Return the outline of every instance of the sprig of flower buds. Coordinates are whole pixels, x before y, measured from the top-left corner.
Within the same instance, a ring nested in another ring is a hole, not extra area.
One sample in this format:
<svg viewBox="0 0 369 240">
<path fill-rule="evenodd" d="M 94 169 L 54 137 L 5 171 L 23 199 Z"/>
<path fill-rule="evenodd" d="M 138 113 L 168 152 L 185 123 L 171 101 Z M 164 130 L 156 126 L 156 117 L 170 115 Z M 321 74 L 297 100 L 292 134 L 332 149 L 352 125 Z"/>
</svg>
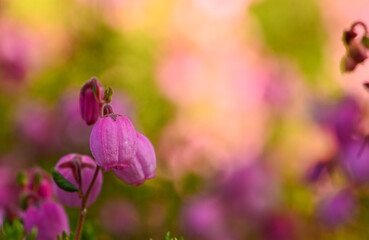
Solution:
<svg viewBox="0 0 369 240">
<path fill-rule="evenodd" d="M 362 22 L 358 21 L 353 24 L 349 30 L 344 31 L 343 36 L 343 42 L 346 48 L 346 55 L 343 57 L 341 67 L 343 72 L 350 72 L 354 70 L 358 64 L 363 63 L 368 57 L 367 53 L 369 46 L 369 39 L 366 25 Z M 356 38 L 359 35 L 355 32 L 355 27 L 359 25 L 362 26 L 364 30 L 364 33 L 360 40 Z"/>
</svg>

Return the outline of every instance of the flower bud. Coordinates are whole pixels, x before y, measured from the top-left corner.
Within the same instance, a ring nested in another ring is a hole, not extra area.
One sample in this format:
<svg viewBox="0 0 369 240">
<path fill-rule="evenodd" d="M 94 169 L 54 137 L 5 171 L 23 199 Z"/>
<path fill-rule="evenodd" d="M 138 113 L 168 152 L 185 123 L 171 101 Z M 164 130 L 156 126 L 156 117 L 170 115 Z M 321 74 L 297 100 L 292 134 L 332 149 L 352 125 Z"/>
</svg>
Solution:
<svg viewBox="0 0 369 240">
<path fill-rule="evenodd" d="M 113 169 L 114 173 L 121 179 L 128 184 L 133 184 L 131 185 L 137 186 L 144 183 L 146 179 L 150 179 L 155 177 L 156 161 L 155 150 L 149 139 L 142 134 L 137 131 L 137 145 L 136 156 L 134 157 L 129 165 L 129 168 L 119 169 Z"/>
<path fill-rule="evenodd" d="M 96 163 L 93 159 L 86 155 L 81 155 L 72 153 L 65 156 L 60 159 L 56 165 L 55 169 L 60 173 L 79 190 L 82 185 L 82 193 L 85 194 L 86 193 L 91 182 L 92 181 L 96 166 Z M 79 197 L 78 192 L 69 192 L 65 191 L 57 186 L 55 182 L 53 182 L 54 191 L 57 197 L 62 204 L 69 207 L 81 207 L 81 198 Z M 87 206 L 91 205 L 96 199 L 100 192 L 102 185 L 103 180 L 101 171 L 99 171 L 98 175 L 90 193 L 87 202 Z"/>
<path fill-rule="evenodd" d="M 349 223 L 356 214 L 357 206 L 356 200 L 354 196 L 347 190 L 343 190 L 332 196 L 322 201 L 318 207 L 317 210 L 318 219 L 324 224 L 330 227 L 335 227 Z"/>
<path fill-rule="evenodd" d="M 63 208 L 58 204 L 54 202 L 49 201 L 42 203 L 39 207 L 33 206 L 29 207 L 26 211 L 24 215 L 24 225 L 26 231 L 29 235 L 35 226 L 38 230 L 38 231 L 36 240 L 53 240 L 57 239 L 57 235 L 62 235 L 63 231 L 69 233 L 69 225 L 68 218 Z"/>
<path fill-rule="evenodd" d="M 136 150 L 136 144 L 137 140 L 135 128 L 129 119 L 121 115 L 115 114 L 109 114 L 101 118 L 100 118 L 93 128 L 90 137 L 90 146 L 91 152 L 95 159 L 98 165 L 106 171 L 114 168 L 118 169 L 127 168 L 135 156 Z"/>
<path fill-rule="evenodd" d="M 349 72 L 353 71 L 356 67 L 357 66 L 357 62 L 349 56 L 344 56 L 342 60 L 341 67 L 342 67 L 342 71 L 343 73 L 345 72 Z"/>
<path fill-rule="evenodd" d="M 102 102 L 104 91 L 103 87 L 100 82 L 95 78 L 90 79 L 92 80 L 87 81 L 81 89 L 80 94 L 80 105 L 81 115 L 83 119 L 86 123 L 87 125 L 91 125 L 95 123 L 98 119 L 100 111 L 100 102 Z"/>
<path fill-rule="evenodd" d="M 349 31 L 344 31 L 343 36 L 343 41 L 345 45 L 346 45 L 350 44 L 353 39 L 357 36 L 357 32 L 356 34 L 353 30 L 347 30 Z"/>
<path fill-rule="evenodd" d="M 355 41 L 351 41 L 348 47 L 348 54 L 356 63 L 360 63 L 364 61 L 368 56 L 366 52 L 367 50 L 364 45 L 359 42 Z"/>
<path fill-rule="evenodd" d="M 50 177 L 47 173 L 42 170 L 38 168 L 33 168 L 27 172 L 27 183 L 24 190 L 28 192 L 34 192 L 39 198 L 44 199 L 51 199 L 53 196 L 52 183 Z"/>
</svg>

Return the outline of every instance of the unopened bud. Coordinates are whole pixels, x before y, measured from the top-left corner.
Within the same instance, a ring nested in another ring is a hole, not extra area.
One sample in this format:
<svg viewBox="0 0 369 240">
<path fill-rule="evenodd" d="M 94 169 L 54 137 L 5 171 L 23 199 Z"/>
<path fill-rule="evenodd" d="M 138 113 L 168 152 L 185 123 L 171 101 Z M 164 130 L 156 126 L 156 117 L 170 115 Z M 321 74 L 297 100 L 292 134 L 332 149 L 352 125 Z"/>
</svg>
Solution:
<svg viewBox="0 0 369 240">
<path fill-rule="evenodd" d="M 348 31 L 344 31 L 343 36 L 343 40 L 346 45 L 349 45 L 350 43 L 357 35 L 354 31 L 350 30 Z"/>
<path fill-rule="evenodd" d="M 353 70 L 356 68 L 357 64 L 350 56 L 344 56 L 341 63 L 341 69 L 342 73 L 354 71 Z"/>
<path fill-rule="evenodd" d="M 358 42 L 354 41 L 353 41 L 349 44 L 348 49 L 348 54 L 356 63 L 360 63 L 362 62 L 368 57 L 366 52 L 367 50 L 364 46 L 364 45 Z"/>
<path fill-rule="evenodd" d="M 81 89 L 80 94 L 80 105 L 81 115 L 83 119 L 86 123 L 87 125 L 91 125 L 95 123 L 98 119 L 100 111 L 100 102 L 102 102 L 102 98 L 104 90 L 101 84 L 97 79 L 98 78 L 92 78 L 91 80 L 87 81 Z"/>
</svg>

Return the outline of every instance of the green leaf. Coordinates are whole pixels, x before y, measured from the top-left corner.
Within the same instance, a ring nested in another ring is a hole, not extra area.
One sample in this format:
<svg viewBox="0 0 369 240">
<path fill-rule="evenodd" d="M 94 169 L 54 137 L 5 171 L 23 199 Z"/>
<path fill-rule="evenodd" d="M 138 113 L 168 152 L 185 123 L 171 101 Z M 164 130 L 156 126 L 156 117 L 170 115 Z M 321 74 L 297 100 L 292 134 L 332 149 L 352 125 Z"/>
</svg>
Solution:
<svg viewBox="0 0 369 240">
<path fill-rule="evenodd" d="M 110 103 L 111 101 L 111 100 L 113 93 L 112 89 L 110 87 L 104 91 L 104 95 L 103 98 L 106 103 Z"/>
<path fill-rule="evenodd" d="M 16 181 L 18 185 L 18 186 L 23 187 L 27 184 L 27 177 L 25 172 L 24 171 L 20 171 L 17 175 L 16 177 Z"/>
<path fill-rule="evenodd" d="M 361 41 L 364 46 L 368 49 L 369 49 L 369 38 L 367 36 L 363 36 Z"/>
<path fill-rule="evenodd" d="M 77 192 L 78 190 L 71 182 L 64 178 L 65 177 L 56 170 L 54 168 L 52 171 L 52 175 L 54 180 L 57 185 L 57 186 L 66 191 L 71 192 Z"/>
<path fill-rule="evenodd" d="M 63 236 L 63 240 L 65 240 L 69 239 L 69 237 L 65 231 L 63 231 L 62 236 Z"/>
<path fill-rule="evenodd" d="M 12 223 L 8 222 L 9 221 L 4 222 L 4 230 L 6 238 L 6 239 L 17 240 L 22 240 L 22 237 L 24 233 L 24 229 L 22 224 L 21 223 L 18 219 L 14 219 Z"/>
<path fill-rule="evenodd" d="M 35 227 L 33 227 L 31 231 L 31 234 L 26 237 L 26 240 L 35 240 L 37 236 L 38 232 L 38 229 Z"/>
</svg>

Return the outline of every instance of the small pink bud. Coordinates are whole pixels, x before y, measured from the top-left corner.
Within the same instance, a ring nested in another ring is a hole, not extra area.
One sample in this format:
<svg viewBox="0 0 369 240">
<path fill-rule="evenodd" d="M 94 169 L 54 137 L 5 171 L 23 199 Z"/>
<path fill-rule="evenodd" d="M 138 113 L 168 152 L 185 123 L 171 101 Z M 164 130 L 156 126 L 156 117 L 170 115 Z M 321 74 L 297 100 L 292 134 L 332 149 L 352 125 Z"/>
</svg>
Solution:
<svg viewBox="0 0 369 240">
<path fill-rule="evenodd" d="M 356 41 L 351 41 L 348 47 L 348 53 L 351 58 L 357 63 L 361 63 L 362 62 L 366 59 L 368 58 L 368 56 L 366 52 L 367 50 L 363 44 Z"/>
<path fill-rule="evenodd" d="M 58 204 L 54 202 L 49 201 L 42 203 L 39 207 L 33 206 L 29 207 L 26 211 L 24 217 L 24 224 L 26 232 L 30 235 L 32 228 L 37 227 L 38 231 L 36 240 L 53 240 L 57 239 L 57 235 L 62 235 L 63 231 L 69 233 L 69 225 L 68 218 L 63 208 Z"/>
<path fill-rule="evenodd" d="M 79 189 L 80 183 L 82 187 L 82 193 L 85 194 L 92 180 L 96 167 L 96 163 L 93 159 L 86 155 L 81 155 L 72 153 L 65 156 L 60 159 L 57 164 L 55 168 L 61 174 L 77 188 Z M 81 199 L 78 194 L 78 192 L 69 192 L 65 191 L 57 186 L 55 182 L 53 182 L 54 191 L 57 197 L 62 204 L 69 207 L 81 207 Z M 100 192 L 102 185 L 103 180 L 101 171 L 100 171 L 89 195 L 87 203 L 87 206 L 91 205 L 96 199 Z"/>
<path fill-rule="evenodd" d="M 102 102 L 102 99 L 104 92 L 103 86 L 101 84 L 97 79 L 98 78 L 92 78 L 91 80 L 87 81 L 81 89 L 80 94 L 80 105 L 81 115 L 83 119 L 86 123 L 87 125 L 91 125 L 95 123 L 98 119 L 100 111 L 100 102 Z"/>
<path fill-rule="evenodd" d="M 343 35 L 343 39 L 344 43 L 345 44 L 347 45 L 351 43 L 351 42 L 357 35 L 357 33 L 352 30 L 347 30 L 349 31 L 344 31 Z"/>
<path fill-rule="evenodd" d="M 127 168 L 134 157 L 136 152 L 136 144 L 137 140 L 135 128 L 130 120 L 126 117 L 116 114 L 109 114 L 99 119 L 93 128 L 90 137 L 90 146 L 91 152 L 95 159 L 98 165 L 106 171 L 113 168 L 121 169 L 122 168 Z"/>
<path fill-rule="evenodd" d="M 128 184 L 133 184 L 131 185 L 137 186 L 145 182 L 146 179 L 150 179 L 155 177 L 156 161 L 155 150 L 149 139 L 142 134 L 137 131 L 137 146 L 136 155 L 133 159 L 129 165 L 129 168 L 119 169 L 113 169 L 114 173 L 121 179 Z"/>
<path fill-rule="evenodd" d="M 33 192 L 36 193 L 39 198 L 44 199 L 51 199 L 53 196 L 52 183 L 49 175 L 41 169 L 36 167 L 32 169 L 27 172 L 27 178 L 28 180 L 24 190 L 29 192 Z"/>
</svg>

